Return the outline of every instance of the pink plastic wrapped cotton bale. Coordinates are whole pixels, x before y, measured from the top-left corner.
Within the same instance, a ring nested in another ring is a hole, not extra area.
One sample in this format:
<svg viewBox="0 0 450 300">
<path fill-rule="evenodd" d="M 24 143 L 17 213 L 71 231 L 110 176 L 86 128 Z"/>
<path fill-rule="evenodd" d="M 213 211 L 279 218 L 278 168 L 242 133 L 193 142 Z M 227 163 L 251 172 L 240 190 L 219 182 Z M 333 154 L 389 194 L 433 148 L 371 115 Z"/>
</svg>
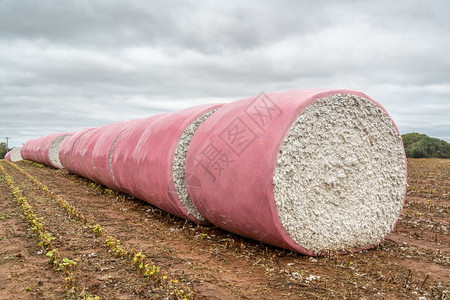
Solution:
<svg viewBox="0 0 450 300">
<path fill-rule="evenodd" d="M 74 155 L 75 150 L 80 139 L 83 135 L 95 129 L 95 127 L 91 128 L 88 128 L 75 132 L 64 139 L 63 140 L 60 145 L 58 154 L 61 165 L 70 172 L 75 174 L 80 175 L 78 168 L 78 161 L 75 160 Z"/>
<path fill-rule="evenodd" d="M 205 219 L 195 208 L 187 195 L 184 166 L 187 149 L 191 140 L 199 126 L 219 108 L 222 104 L 211 104 L 198 106 L 168 114 L 151 117 L 126 129 L 116 143 L 112 156 L 112 166 L 114 175 L 120 182 L 125 191 L 170 213 L 197 223 L 206 223 Z"/>
<path fill-rule="evenodd" d="M 9 156 L 11 162 L 17 162 L 23 160 L 22 156 L 21 155 L 21 148 L 23 147 L 16 147 L 14 148 L 8 152 Z M 5 158 L 6 160 L 6 157 Z"/>
<path fill-rule="evenodd" d="M 35 139 L 33 139 L 26 142 L 25 142 L 21 150 L 21 154 L 22 158 L 26 160 L 30 160 L 34 161 L 34 159 L 36 155 L 37 141 L 39 140 Z"/>
<path fill-rule="evenodd" d="M 92 171 L 91 171 L 93 167 L 89 157 L 91 157 L 90 153 L 92 145 L 95 141 L 97 131 L 102 127 L 95 128 L 86 131 L 78 137 L 77 141 L 73 144 L 72 151 L 72 160 L 74 169 L 73 172 L 78 175 L 92 180 Z"/>
<path fill-rule="evenodd" d="M 256 240 L 309 255 L 356 251 L 369 248 L 383 240 L 395 225 L 404 201 L 406 189 L 406 163 L 402 141 L 396 126 L 386 111 L 376 102 L 363 93 L 345 90 L 300 90 L 264 94 L 244 99 L 225 105 L 208 119 L 197 131 L 189 146 L 186 162 L 186 173 L 189 194 L 200 214 L 219 227 Z"/>
<path fill-rule="evenodd" d="M 59 151 L 63 140 L 73 134 L 68 132 L 62 133 L 57 133 L 47 136 L 44 143 L 43 150 L 44 155 L 45 165 L 60 169 L 64 167 L 60 164 L 59 156 Z"/>
<path fill-rule="evenodd" d="M 119 122 L 93 129 L 85 134 L 81 137 L 73 154 L 80 174 L 96 182 L 114 189 L 119 189 L 114 180 L 111 167 L 112 153 L 116 142 L 122 131 L 128 128 L 128 126 L 140 121 L 141 120 L 133 120 L 131 121 Z"/>
<path fill-rule="evenodd" d="M 139 181 L 135 180 L 137 169 L 144 167 L 138 164 L 140 163 L 134 161 L 133 153 L 147 151 L 148 149 L 144 148 L 140 142 L 141 137 L 145 130 L 153 124 L 157 120 L 164 117 L 166 114 L 158 114 L 144 119 L 138 120 L 132 124 L 129 125 L 117 135 L 114 137 L 115 139 L 109 153 L 110 157 L 110 171 L 112 180 L 116 190 L 141 198 L 143 187 L 139 186 Z M 139 167 L 135 167 L 137 163 Z"/>
<path fill-rule="evenodd" d="M 36 162 L 45 165 L 46 163 L 45 155 L 44 150 L 45 144 L 46 146 L 48 136 L 43 136 L 38 138 L 37 138 L 27 141 L 24 145 L 21 150 L 21 155 L 24 159 Z"/>
</svg>

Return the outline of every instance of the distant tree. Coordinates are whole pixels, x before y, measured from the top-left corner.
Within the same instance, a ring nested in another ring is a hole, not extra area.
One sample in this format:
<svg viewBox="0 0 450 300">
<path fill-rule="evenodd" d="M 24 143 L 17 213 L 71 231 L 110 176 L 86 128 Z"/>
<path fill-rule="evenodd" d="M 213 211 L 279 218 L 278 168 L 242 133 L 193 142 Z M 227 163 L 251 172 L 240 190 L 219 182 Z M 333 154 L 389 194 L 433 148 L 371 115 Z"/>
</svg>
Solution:
<svg viewBox="0 0 450 300">
<path fill-rule="evenodd" d="M 450 158 L 450 144 L 446 141 L 435 138 L 430 137 L 424 134 L 414 133 L 409 133 L 402 136 L 403 142 L 405 150 L 406 156 L 410 158 Z"/>
<path fill-rule="evenodd" d="M 0 159 L 3 159 L 6 153 L 8 152 L 7 145 L 5 142 L 0 142 Z"/>
</svg>

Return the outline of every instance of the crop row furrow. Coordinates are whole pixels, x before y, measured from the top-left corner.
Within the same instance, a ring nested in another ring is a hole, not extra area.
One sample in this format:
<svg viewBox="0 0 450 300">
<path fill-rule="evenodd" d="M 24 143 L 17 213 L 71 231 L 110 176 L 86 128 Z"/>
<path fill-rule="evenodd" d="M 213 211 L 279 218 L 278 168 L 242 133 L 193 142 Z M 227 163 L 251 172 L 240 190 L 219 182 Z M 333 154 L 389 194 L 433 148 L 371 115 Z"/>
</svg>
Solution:
<svg viewBox="0 0 450 300">
<path fill-rule="evenodd" d="M 46 229 L 42 223 L 42 217 L 39 217 L 35 212 L 33 207 L 29 203 L 22 193 L 22 192 L 16 184 L 10 174 L 9 175 L 1 163 L 0 166 L 0 170 L 16 201 L 23 215 L 30 225 L 31 229 L 38 239 L 38 246 L 43 248 L 46 256 L 50 258 L 50 261 L 56 270 L 63 271 L 65 278 L 65 289 L 69 295 L 74 295 L 77 291 L 85 291 L 76 286 L 73 269 L 78 264 L 67 257 L 62 257 L 58 248 L 55 247 L 53 241 L 56 238 L 48 231 Z M 82 292 L 77 297 L 84 299 L 100 299 L 97 297 L 88 295 Z"/>
<path fill-rule="evenodd" d="M 193 297 L 193 293 L 190 288 L 181 284 L 178 280 L 173 278 L 166 273 L 162 271 L 160 267 L 154 264 L 146 255 L 127 244 L 123 244 L 118 238 L 108 233 L 106 229 L 92 219 L 87 217 L 80 211 L 60 196 L 52 191 L 48 187 L 33 176 L 15 164 L 7 161 L 7 163 L 25 177 L 35 186 L 44 192 L 49 198 L 53 200 L 71 216 L 90 229 L 96 236 L 102 240 L 102 244 L 109 249 L 112 254 L 118 258 L 123 258 L 127 259 L 128 263 L 132 265 L 138 269 L 144 278 L 151 281 L 161 289 L 165 289 L 169 295 L 178 299 L 188 299 Z"/>
</svg>

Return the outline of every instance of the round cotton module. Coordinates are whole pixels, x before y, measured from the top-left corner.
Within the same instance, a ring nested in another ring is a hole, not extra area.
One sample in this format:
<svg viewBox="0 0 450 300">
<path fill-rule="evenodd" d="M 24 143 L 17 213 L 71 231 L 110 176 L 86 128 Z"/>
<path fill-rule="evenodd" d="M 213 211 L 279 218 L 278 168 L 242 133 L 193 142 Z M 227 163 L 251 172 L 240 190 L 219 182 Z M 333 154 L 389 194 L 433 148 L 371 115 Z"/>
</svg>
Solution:
<svg viewBox="0 0 450 300">
<path fill-rule="evenodd" d="M 49 156 L 49 149 L 52 143 L 55 138 L 62 134 L 67 134 L 65 133 L 56 133 L 44 136 L 26 142 L 21 150 L 21 156 L 25 159 L 37 162 L 47 166 L 51 166 L 55 167 L 52 162 Z"/>
<path fill-rule="evenodd" d="M 187 182 L 189 193 L 198 211 L 214 224 L 227 230 L 274 245 L 309 255 L 320 255 L 331 252 L 347 252 L 370 248 L 382 241 L 395 225 L 404 201 L 406 186 L 406 163 L 401 138 L 395 125 L 385 110 L 366 95 L 358 92 L 342 90 L 303 90 L 265 94 L 227 104 L 208 119 L 196 133 L 190 145 L 186 161 L 186 172 L 192 174 L 192 181 Z"/>
<path fill-rule="evenodd" d="M 15 162 L 23 160 L 22 156 L 21 155 L 21 147 L 15 147 L 9 152 L 10 154 L 10 160 L 11 162 Z"/>
</svg>

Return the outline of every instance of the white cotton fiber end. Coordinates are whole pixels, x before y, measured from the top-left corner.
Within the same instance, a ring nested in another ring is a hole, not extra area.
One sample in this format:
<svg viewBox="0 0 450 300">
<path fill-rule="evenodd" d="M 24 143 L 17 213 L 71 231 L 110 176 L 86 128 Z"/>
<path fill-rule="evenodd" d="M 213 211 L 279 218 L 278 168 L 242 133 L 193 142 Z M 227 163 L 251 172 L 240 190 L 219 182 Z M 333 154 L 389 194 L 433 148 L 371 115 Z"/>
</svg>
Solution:
<svg viewBox="0 0 450 300">
<path fill-rule="evenodd" d="M 316 100 L 300 113 L 287 134 L 279 151 L 273 180 L 275 201 L 281 223 L 289 236 L 299 245 L 318 254 L 330 251 L 350 251 L 376 245 L 393 229 L 403 204 L 406 185 L 405 158 L 401 139 L 390 117 L 372 101 L 355 95 L 338 94 Z"/>
</svg>

